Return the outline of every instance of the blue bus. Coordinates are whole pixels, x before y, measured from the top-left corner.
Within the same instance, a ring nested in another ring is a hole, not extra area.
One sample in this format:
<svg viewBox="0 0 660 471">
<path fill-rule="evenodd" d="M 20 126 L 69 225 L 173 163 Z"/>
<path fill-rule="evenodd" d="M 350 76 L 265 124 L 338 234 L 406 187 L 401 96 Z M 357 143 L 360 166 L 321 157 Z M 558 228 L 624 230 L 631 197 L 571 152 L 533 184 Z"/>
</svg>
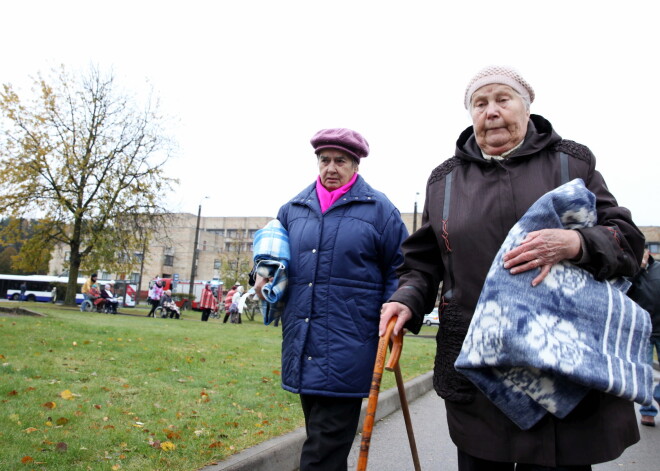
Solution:
<svg viewBox="0 0 660 471">
<path fill-rule="evenodd" d="M 41 275 L 12 275 L 0 274 L 0 297 L 12 300 L 21 300 L 21 284 L 26 283 L 25 300 L 33 302 L 37 301 L 44 302 L 52 302 L 54 283 L 68 283 L 68 277 L 64 277 Z M 79 292 L 76 296 L 76 303 L 80 304 L 84 298 Z M 78 283 L 79 289 L 85 281 L 85 278 L 78 278 Z"/>
</svg>

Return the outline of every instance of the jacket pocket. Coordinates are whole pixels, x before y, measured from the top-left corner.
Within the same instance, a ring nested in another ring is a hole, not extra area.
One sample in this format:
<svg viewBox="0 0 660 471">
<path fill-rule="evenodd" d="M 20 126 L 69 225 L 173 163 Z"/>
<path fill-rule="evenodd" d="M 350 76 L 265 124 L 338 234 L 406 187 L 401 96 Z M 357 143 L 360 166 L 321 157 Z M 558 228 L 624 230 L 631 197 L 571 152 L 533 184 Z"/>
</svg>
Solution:
<svg viewBox="0 0 660 471">
<path fill-rule="evenodd" d="M 476 388 L 469 380 L 454 368 L 454 364 L 460 352 L 470 324 L 470 319 L 465 316 L 459 306 L 451 301 L 444 308 L 440 316 L 440 323 L 437 338 L 437 347 L 434 368 L 433 386 L 438 395 L 447 400 L 462 403 L 471 402 L 474 398 Z"/>
</svg>

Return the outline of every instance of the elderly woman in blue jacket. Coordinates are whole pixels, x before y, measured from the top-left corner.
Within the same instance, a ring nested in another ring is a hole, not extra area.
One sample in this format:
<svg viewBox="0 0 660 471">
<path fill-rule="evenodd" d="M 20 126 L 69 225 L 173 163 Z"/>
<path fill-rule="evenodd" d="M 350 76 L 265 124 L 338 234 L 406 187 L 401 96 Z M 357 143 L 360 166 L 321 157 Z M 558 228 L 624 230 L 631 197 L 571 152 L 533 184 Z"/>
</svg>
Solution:
<svg viewBox="0 0 660 471">
<path fill-rule="evenodd" d="M 360 160 L 369 154 L 368 142 L 358 132 L 341 128 L 321 130 L 310 139 L 318 160 L 319 175 L 316 181 L 279 209 L 278 219 L 288 232 L 291 255 L 289 265 L 287 302 L 282 316 L 283 334 L 282 357 L 282 385 L 284 389 L 300 395 L 306 423 L 307 438 L 302 449 L 300 470 L 345 470 L 347 457 L 357 429 L 362 399 L 368 396 L 378 340 L 379 315 L 381 304 L 395 291 L 397 284 L 395 268 L 402 263 L 401 244 L 408 234 L 399 212 L 383 193 L 375 190 L 358 174 Z"/>
</svg>

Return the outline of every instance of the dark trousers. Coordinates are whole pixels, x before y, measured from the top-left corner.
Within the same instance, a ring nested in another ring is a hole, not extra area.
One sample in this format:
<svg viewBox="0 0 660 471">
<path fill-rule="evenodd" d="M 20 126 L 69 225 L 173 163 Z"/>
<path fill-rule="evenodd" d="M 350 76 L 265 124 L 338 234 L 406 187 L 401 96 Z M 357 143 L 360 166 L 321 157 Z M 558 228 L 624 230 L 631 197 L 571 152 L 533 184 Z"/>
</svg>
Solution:
<svg viewBox="0 0 660 471">
<path fill-rule="evenodd" d="M 591 465 L 577 466 L 546 467 L 537 465 L 508 463 L 504 462 L 495 462 L 477 458 L 458 450 L 458 467 L 459 471 L 544 471 L 592 471 Z"/>
<path fill-rule="evenodd" d="M 211 309 L 209 308 L 205 308 L 207 309 L 203 309 L 202 312 L 201 321 L 208 321 L 209 315 L 210 317 Z"/>
<path fill-rule="evenodd" d="M 362 398 L 349 398 L 308 395 L 300 395 L 301 402 L 305 420 L 307 437 L 302 448 L 300 466 L 300 471 L 347 471 L 347 459 L 357 430 L 362 402 Z"/>
<path fill-rule="evenodd" d="M 230 314 L 228 310 L 227 310 L 224 317 L 223 322 L 224 323 L 226 323 L 230 316 Z"/>
<path fill-rule="evenodd" d="M 155 311 L 158 306 L 159 306 L 160 302 L 159 300 L 156 300 L 149 298 L 148 301 L 149 304 L 151 304 L 151 308 L 148 314 L 147 313 L 147 317 L 150 317 L 155 316 Z"/>
</svg>

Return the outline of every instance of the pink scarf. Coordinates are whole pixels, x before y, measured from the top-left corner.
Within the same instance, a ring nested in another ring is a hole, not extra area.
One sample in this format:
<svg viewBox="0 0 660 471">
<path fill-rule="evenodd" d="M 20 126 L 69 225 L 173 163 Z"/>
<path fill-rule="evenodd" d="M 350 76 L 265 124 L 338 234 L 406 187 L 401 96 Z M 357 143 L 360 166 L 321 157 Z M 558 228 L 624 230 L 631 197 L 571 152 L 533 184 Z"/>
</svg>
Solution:
<svg viewBox="0 0 660 471">
<path fill-rule="evenodd" d="M 322 213 L 325 213 L 332 205 L 335 202 L 343 195 L 348 192 L 357 179 L 358 173 L 356 172 L 348 183 L 334 190 L 329 191 L 322 185 L 320 175 L 317 179 L 316 188 L 317 196 L 318 196 Z"/>
</svg>

